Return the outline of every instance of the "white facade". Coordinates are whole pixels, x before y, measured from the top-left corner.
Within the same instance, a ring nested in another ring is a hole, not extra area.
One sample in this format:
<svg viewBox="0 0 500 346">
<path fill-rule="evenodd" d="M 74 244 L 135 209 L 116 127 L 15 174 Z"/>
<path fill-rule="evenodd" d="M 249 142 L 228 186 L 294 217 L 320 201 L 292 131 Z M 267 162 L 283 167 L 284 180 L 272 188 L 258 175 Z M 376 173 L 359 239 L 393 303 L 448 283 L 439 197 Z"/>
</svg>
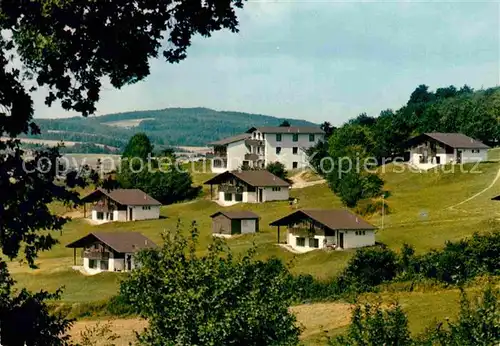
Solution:
<svg viewBox="0 0 500 346">
<path fill-rule="evenodd" d="M 308 160 L 305 150 L 315 145 L 324 138 L 324 134 L 320 133 L 263 133 L 256 130 L 249 134 L 250 138 L 235 141 L 226 145 L 226 157 L 217 157 L 212 160 L 212 173 L 219 173 L 239 169 L 244 165 L 264 167 L 273 162 L 279 162 L 285 165 L 286 169 L 300 169 L 308 167 Z M 253 158 L 246 157 L 250 154 L 253 154 Z M 217 165 L 213 165 L 215 160 L 219 162 Z"/>
<path fill-rule="evenodd" d="M 437 153 L 431 157 L 429 155 L 427 162 L 422 162 L 422 158 L 425 156 L 424 153 L 420 153 L 416 148 L 411 148 L 410 153 L 410 159 L 409 163 L 418 168 L 425 170 L 433 168 L 439 165 L 452 164 L 463 163 L 474 163 L 488 160 L 487 159 L 487 149 L 453 149 L 453 153 Z"/>
<path fill-rule="evenodd" d="M 286 169 L 300 169 L 308 167 L 308 159 L 305 150 L 317 144 L 318 141 L 323 139 L 324 135 L 322 134 L 314 134 L 298 133 L 300 134 L 284 133 L 281 134 L 265 133 L 265 163 L 266 165 L 273 162 L 279 162 L 285 165 Z M 294 141 L 295 138 L 298 141 Z"/>
<path fill-rule="evenodd" d="M 154 205 L 150 205 L 146 206 L 126 206 L 126 210 L 114 210 L 106 212 L 104 211 L 101 212 L 96 210 L 92 210 L 91 215 L 91 219 L 97 223 L 102 223 L 116 221 L 131 221 L 153 219 L 159 219 L 160 213 L 160 206 Z"/>
<path fill-rule="evenodd" d="M 134 255 L 131 253 L 125 253 L 123 258 L 113 258 L 113 254 L 111 251 L 109 254 L 109 259 L 104 260 L 96 259 L 92 260 L 86 257 L 83 257 L 83 266 L 84 270 L 90 274 L 97 274 L 103 272 L 118 272 L 132 270 L 136 267 L 134 260 Z M 128 269 L 126 264 L 126 260 L 130 255 L 130 269 Z"/>
<path fill-rule="evenodd" d="M 242 197 L 240 202 L 237 198 L 238 193 L 226 193 L 222 191 L 218 191 L 218 201 L 220 205 L 225 206 L 230 206 L 239 203 L 257 203 L 273 201 L 281 201 L 289 199 L 289 187 L 259 187 L 255 188 L 256 192 L 248 192 L 245 187 L 241 193 Z"/>
<path fill-rule="evenodd" d="M 286 237 L 287 244 L 297 252 L 308 252 L 314 250 L 331 248 L 332 249 L 344 249 L 357 248 L 375 245 L 375 234 L 374 230 L 345 230 L 331 231 L 330 235 L 326 235 L 325 231 L 318 230 L 314 235 L 306 231 L 297 229 L 288 229 Z"/>
</svg>

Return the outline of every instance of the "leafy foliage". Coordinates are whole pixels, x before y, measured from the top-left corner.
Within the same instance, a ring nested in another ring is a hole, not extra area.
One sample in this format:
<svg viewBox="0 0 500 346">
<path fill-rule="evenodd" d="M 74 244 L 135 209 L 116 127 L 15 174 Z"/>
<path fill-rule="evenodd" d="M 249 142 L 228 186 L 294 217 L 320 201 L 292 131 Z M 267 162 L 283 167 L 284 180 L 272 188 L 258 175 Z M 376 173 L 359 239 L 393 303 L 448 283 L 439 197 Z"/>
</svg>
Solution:
<svg viewBox="0 0 500 346">
<path fill-rule="evenodd" d="M 286 181 L 288 180 L 288 173 L 285 166 L 281 162 L 275 161 L 277 162 L 273 162 L 269 163 L 266 167 L 266 170 L 278 177 Z"/>
<path fill-rule="evenodd" d="M 299 330 L 295 325 L 295 318 L 287 309 L 292 296 L 290 292 L 283 289 L 290 275 L 287 269 L 279 260 L 257 261 L 253 259 L 253 250 L 239 258 L 233 256 L 221 239 L 216 239 L 203 256 L 197 255 L 196 247 L 199 234 L 193 222 L 190 238 L 183 236 L 179 226 L 177 230 L 163 235 L 164 244 L 161 249 L 146 250 L 138 254 L 137 259 L 141 264 L 140 269 L 134 271 L 121 284 L 120 292 L 126 298 L 141 317 L 148 320 L 150 326 L 137 337 L 140 343 L 146 345 L 243 345 L 298 345 Z"/>
<path fill-rule="evenodd" d="M 180 201 L 193 199 L 199 195 L 202 187 L 194 187 L 191 174 L 186 171 L 182 171 L 179 166 L 175 163 L 175 158 L 170 157 L 172 162 L 169 167 L 157 167 L 159 163 L 151 158 L 153 147 L 146 135 L 141 133 L 136 135 L 131 138 L 122 157 L 121 167 L 116 177 L 117 183 L 123 188 L 137 188 L 144 191 L 163 204 L 171 204 Z"/>
<path fill-rule="evenodd" d="M 374 345 L 409 346 L 413 345 L 408 328 L 408 320 L 400 305 L 396 304 L 387 308 L 383 308 L 380 303 L 374 305 L 366 304 L 363 306 L 357 305 L 352 312 L 351 323 L 348 329 L 347 335 L 343 335 L 329 341 L 329 345 L 334 346 L 357 346 Z"/>
<path fill-rule="evenodd" d="M 148 160 L 148 155 L 152 155 L 153 151 L 153 146 L 145 133 L 138 133 L 131 137 L 122 154 L 122 158 L 138 158 L 144 160 Z"/>
<path fill-rule="evenodd" d="M 0 261 L 0 334 L 0 339 L 3 345 L 19 345 L 42 346 L 48 345 L 61 346 L 71 345 L 67 332 L 72 325 L 71 321 L 58 314 L 51 313 L 47 304 L 47 300 L 59 299 L 61 291 L 50 293 L 43 291 L 32 293 L 24 289 L 17 292 L 13 288 L 15 283 L 11 278 L 8 272 L 6 262 Z"/>
<path fill-rule="evenodd" d="M 329 345 L 336 346 L 354 346 L 377 345 L 408 346 L 451 346 L 474 345 L 496 345 L 500 340 L 500 290 L 487 286 L 480 297 L 469 298 L 462 289 L 460 305 L 460 313 L 456 322 L 440 322 L 429 328 L 427 332 L 415 338 L 411 338 L 408 327 L 408 320 L 400 305 L 395 304 L 386 308 L 379 303 L 372 305 L 368 304 L 356 306 L 352 313 L 351 322 L 347 334 L 329 339 Z"/>
<path fill-rule="evenodd" d="M 115 346 L 114 341 L 120 338 L 114 331 L 113 333 L 112 324 L 109 322 L 102 324 L 98 321 L 94 326 L 90 327 L 86 327 L 85 330 L 80 333 L 81 339 L 79 346 L 95 346 L 99 345 L 106 346 Z"/>
</svg>

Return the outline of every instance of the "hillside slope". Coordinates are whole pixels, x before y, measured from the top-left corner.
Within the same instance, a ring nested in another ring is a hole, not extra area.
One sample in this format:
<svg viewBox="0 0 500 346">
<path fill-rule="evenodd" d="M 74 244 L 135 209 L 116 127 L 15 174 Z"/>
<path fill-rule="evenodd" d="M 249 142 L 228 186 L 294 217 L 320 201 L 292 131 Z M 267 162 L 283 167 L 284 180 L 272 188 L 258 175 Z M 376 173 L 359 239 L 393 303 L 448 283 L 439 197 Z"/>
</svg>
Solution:
<svg viewBox="0 0 500 346">
<path fill-rule="evenodd" d="M 145 132 L 156 145 L 178 145 L 203 146 L 212 141 L 243 132 L 252 126 L 278 126 L 283 120 L 287 120 L 293 125 L 312 125 L 313 123 L 304 120 L 286 119 L 263 115 L 228 111 L 218 111 L 206 108 L 169 108 L 160 110 L 138 111 L 105 115 L 96 117 L 76 117 L 61 119 L 36 119 L 36 123 L 41 127 L 42 135 L 32 137 L 42 139 L 97 143 L 115 147 L 123 147 L 133 134 L 139 132 Z"/>
</svg>

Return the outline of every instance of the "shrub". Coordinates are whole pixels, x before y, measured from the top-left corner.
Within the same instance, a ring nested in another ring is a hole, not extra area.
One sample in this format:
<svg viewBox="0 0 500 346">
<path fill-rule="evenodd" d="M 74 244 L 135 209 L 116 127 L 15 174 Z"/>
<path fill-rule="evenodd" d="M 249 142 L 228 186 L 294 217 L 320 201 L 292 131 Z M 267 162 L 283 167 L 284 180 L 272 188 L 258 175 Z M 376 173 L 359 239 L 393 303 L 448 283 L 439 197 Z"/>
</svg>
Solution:
<svg viewBox="0 0 500 346">
<path fill-rule="evenodd" d="M 397 274 L 398 266 L 397 255 L 391 250 L 377 247 L 359 249 L 348 263 L 346 268 L 339 277 L 339 285 L 343 290 L 364 291 L 369 291 L 374 287 L 384 282 L 392 280 Z"/>
<path fill-rule="evenodd" d="M 199 234 L 194 223 L 190 238 L 184 237 L 180 229 L 163 235 L 164 244 L 162 248 L 145 250 L 137 254 L 141 267 L 135 270 L 121 283 L 120 292 L 132 306 L 137 314 L 148 320 L 149 326 L 138 337 L 139 343 L 145 345 L 285 345 L 297 345 L 300 330 L 295 324 L 295 316 L 289 312 L 288 308 L 293 296 L 286 288 L 289 281 L 290 273 L 284 264 L 278 259 L 263 261 L 254 260 L 252 251 L 239 258 L 234 257 L 221 239 L 216 238 L 204 256 L 197 255 L 196 247 Z"/>
<path fill-rule="evenodd" d="M 366 303 L 364 306 L 357 305 L 354 309 L 352 314 L 351 321 L 347 334 L 329 340 L 329 345 L 336 346 L 357 346 L 376 345 L 399 346 L 409 346 L 413 344 L 409 333 L 407 317 L 398 304 L 383 309 L 380 304 L 371 305 Z"/>
</svg>

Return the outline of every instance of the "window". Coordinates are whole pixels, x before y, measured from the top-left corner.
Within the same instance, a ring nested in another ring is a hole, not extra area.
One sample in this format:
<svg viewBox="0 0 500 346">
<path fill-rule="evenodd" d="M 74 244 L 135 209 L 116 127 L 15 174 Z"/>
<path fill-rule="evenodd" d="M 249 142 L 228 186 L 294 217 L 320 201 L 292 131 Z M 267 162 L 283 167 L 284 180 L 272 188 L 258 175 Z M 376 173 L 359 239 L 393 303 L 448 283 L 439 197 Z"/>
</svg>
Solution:
<svg viewBox="0 0 500 346">
<path fill-rule="evenodd" d="M 304 247 L 305 245 L 305 238 L 303 237 L 297 237 L 296 240 L 296 246 L 299 247 Z"/>
<path fill-rule="evenodd" d="M 292 150 L 293 154 L 296 154 L 294 155 L 298 154 L 298 147 L 293 147 Z"/>
<path fill-rule="evenodd" d="M 278 156 L 281 152 L 281 147 L 276 147 L 276 153 Z"/>
<path fill-rule="evenodd" d="M 89 268 L 94 269 L 98 268 L 97 267 L 97 261 L 93 259 L 89 259 Z"/>
<path fill-rule="evenodd" d="M 142 206 L 142 210 L 149 210 L 152 208 L 149 206 Z"/>
<path fill-rule="evenodd" d="M 104 213 L 102 212 L 97 212 L 97 215 L 96 216 L 98 220 L 103 220 L 104 216 Z"/>
<path fill-rule="evenodd" d="M 365 235 L 366 233 L 366 231 L 357 231 L 356 230 L 355 235 Z"/>
<path fill-rule="evenodd" d="M 243 195 L 241 194 L 235 194 L 235 201 L 240 202 L 242 202 L 243 198 Z"/>
<path fill-rule="evenodd" d="M 292 137 L 292 141 L 294 142 L 298 142 L 298 134 L 293 134 Z"/>
<path fill-rule="evenodd" d="M 314 142 L 315 140 L 315 135 L 313 134 L 309 134 L 309 142 Z"/>
<path fill-rule="evenodd" d="M 272 187 L 272 191 L 281 191 L 281 187 Z"/>
<path fill-rule="evenodd" d="M 294 169 L 298 168 L 298 162 L 293 162 L 292 165 L 293 170 Z"/>
<path fill-rule="evenodd" d="M 312 248 L 319 248 L 319 239 L 313 238 L 309 238 L 309 247 Z"/>
<path fill-rule="evenodd" d="M 224 193 L 224 200 L 227 201 L 232 201 L 232 193 Z"/>
<path fill-rule="evenodd" d="M 276 134 L 276 140 L 277 142 L 281 142 L 282 140 L 282 135 L 280 134 Z"/>
<path fill-rule="evenodd" d="M 472 153 L 480 153 L 480 150 L 478 149 L 472 149 Z"/>
</svg>

